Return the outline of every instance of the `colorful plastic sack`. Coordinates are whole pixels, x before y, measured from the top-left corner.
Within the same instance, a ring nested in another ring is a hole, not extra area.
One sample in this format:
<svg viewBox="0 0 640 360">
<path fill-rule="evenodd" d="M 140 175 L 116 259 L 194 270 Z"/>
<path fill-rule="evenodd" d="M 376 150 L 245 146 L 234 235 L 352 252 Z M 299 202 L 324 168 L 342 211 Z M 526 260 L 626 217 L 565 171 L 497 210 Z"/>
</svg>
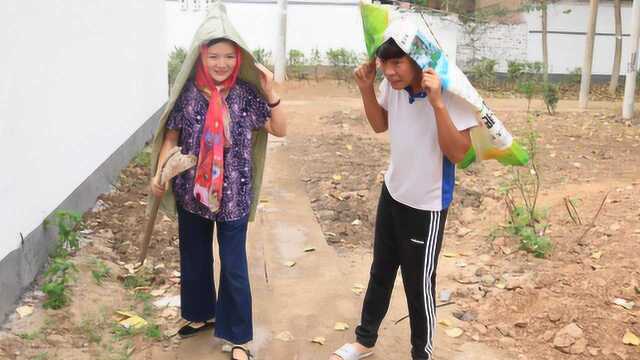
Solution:
<svg viewBox="0 0 640 360">
<path fill-rule="evenodd" d="M 368 57 L 373 58 L 378 47 L 391 37 L 422 69 L 433 68 L 438 74 L 442 83 L 443 90 L 460 97 L 476 109 L 479 123 L 483 125 L 471 129 L 471 135 L 473 146 L 458 167 L 465 168 L 476 160 L 495 159 L 504 165 L 522 166 L 527 164 L 529 157 L 527 152 L 515 141 L 503 124 L 488 107 L 466 76 L 454 63 L 450 63 L 430 32 L 420 28 L 418 21 L 409 13 L 394 12 L 391 7 L 361 3 L 361 12 Z"/>
</svg>

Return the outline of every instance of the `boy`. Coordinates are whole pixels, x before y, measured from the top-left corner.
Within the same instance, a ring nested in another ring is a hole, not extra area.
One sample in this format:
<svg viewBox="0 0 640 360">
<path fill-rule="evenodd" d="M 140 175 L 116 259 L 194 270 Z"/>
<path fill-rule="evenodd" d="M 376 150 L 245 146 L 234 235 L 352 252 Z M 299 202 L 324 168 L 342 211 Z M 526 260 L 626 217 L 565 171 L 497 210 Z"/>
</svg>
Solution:
<svg viewBox="0 0 640 360">
<path fill-rule="evenodd" d="M 448 207 L 451 203 L 455 178 L 455 164 L 463 159 L 471 144 L 469 129 L 478 124 L 473 109 L 462 100 L 448 93 L 442 93 L 440 79 L 433 69 L 422 70 L 397 44 L 392 37 L 378 48 L 376 55 L 385 78 L 380 86 L 380 97 L 376 97 L 374 89 L 376 62 L 361 65 L 355 72 L 355 79 L 361 94 L 368 122 L 376 133 L 390 131 L 391 162 L 386 174 L 378 205 L 375 231 L 373 259 L 367 291 L 364 299 L 360 325 L 356 329 L 356 342 L 344 345 L 332 355 L 331 360 L 356 360 L 372 355 L 379 328 L 388 308 L 398 268 L 400 268 L 409 310 L 412 349 L 411 354 L 414 360 L 428 360 L 432 358 L 436 311 L 435 306 L 435 288 L 437 260 L 441 248 Z"/>
</svg>

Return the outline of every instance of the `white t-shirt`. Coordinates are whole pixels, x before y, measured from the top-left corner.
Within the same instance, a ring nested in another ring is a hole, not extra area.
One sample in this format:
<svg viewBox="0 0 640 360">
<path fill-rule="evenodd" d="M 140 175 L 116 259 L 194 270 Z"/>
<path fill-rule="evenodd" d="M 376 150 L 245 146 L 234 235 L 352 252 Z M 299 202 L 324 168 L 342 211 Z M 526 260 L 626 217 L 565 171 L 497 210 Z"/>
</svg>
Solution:
<svg viewBox="0 0 640 360">
<path fill-rule="evenodd" d="M 413 208 L 422 210 L 437 211 L 447 208 L 452 201 L 455 178 L 455 165 L 444 156 L 438 142 L 436 121 L 434 111 L 427 98 L 416 98 L 414 103 L 409 103 L 409 93 L 405 90 L 394 90 L 385 78 L 380 85 L 379 103 L 388 113 L 391 150 L 391 163 L 385 175 L 385 183 L 392 197 L 397 201 Z M 471 106 L 463 100 L 445 91 L 442 96 L 454 126 L 461 131 L 478 125 L 475 112 Z"/>
</svg>

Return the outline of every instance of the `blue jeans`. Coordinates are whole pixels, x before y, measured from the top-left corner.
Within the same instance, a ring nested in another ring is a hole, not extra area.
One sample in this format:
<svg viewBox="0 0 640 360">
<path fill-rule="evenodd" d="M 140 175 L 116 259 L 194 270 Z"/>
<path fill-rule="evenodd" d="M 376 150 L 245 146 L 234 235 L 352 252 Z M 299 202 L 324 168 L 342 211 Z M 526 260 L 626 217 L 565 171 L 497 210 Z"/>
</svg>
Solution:
<svg viewBox="0 0 640 360">
<path fill-rule="evenodd" d="M 216 299 L 213 270 L 213 252 L 212 247 L 214 222 L 185 210 L 178 206 L 179 243 L 181 270 L 181 305 L 182 317 L 188 321 L 203 322 L 216 317 L 215 336 L 236 344 L 243 344 L 252 340 L 253 336 L 252 315 L 252 305 L 246 251 L 246 239 L 248 223 L 248 215 L 238 220 L 216 223 L 221 265 L 219 291 Z"/>
</svg>

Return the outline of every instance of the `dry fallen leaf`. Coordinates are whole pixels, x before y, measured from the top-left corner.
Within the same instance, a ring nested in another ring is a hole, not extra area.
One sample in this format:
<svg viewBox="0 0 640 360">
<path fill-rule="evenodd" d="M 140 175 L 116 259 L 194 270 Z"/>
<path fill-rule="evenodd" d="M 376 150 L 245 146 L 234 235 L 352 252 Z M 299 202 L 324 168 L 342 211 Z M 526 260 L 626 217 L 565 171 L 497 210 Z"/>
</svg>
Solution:
<svg viewBox="0 0 640 360">
<path fill-rule="evenodd" d="M 178 334 L 179 328 L 177 327 L 175 328 L 169 329 L 165 331 L 164 330 L 164 335 L 169 338 L 173 337 L 174 336 Z"/>
<path fill-rule="evenodd" d="M 340 175 L 333 175 L 333 180 L 338 181 L 342 180 L 342 176 Z"/>
<path fill-rule="evenodd" d="M 340 331 L 344 331 L 348 329 L 349 329 L 349 325 L 343 322 L 336 322 L 334 326 L 334 330 Z"/>
<path fill-rule="evenodd" d="M 280 333 L 275 337 L 275 338 L 282 341 L 287 342 L 294 340 L 294 338 L 292 334 L 288 331 L 284 331 Z"/>
<path fill-rule="evenodd" d="M 640 338 L 633 333 L 631 331 L 627 330 L 623 338 L 623 344 L 628 345 L 640 346 Z"/>
<path fill-rule="evenodd" d="M 438 321 L 438 323 L 446 327 L 452 327 L 452 325 L 453 325 L 451 321 L 447 319 L 442 319 Z"/>
<path fill-rule="evenodd" d="M 364 285 L 363 285 L 359 283 L 355 283 L 352 287 L 352 292 L 353 292 L 358 295 L 361 295 L 363 292 L 365 288 Z"/>
<path fill-rule="evenodd" d="M 135 313 L 126 311 L 116 311 L 115 316 L 116 320 L 119 324 L 125 328 L 139 329 L 143 328 L 147 325 L 147 321 Z"/>
<path fill-rule="evenodd" d="M 617 298 L 613 300 L 613 303 L 622 307 L 628 310 L 632 310 L 635 304 L 633 301 L 628 301 L 624 299 L 618 298 Z"/>
<path fill-rule="evenodd" d="M 177 318 L 178 317 L 178 313 L 177 309 L 173 308 L 166 308 L 161 312 L 160 316 L 164 318 L 171 319 Z"/>
<path fill-rule="evenodd" d="M 16 311 L 20 317 L 21 318 L 27 317 L 33 313 L 34 309 L 32 306 L 21 306 L 17 308 Z"/>
<path fill-rule="evenodd" d="M 351 224 L 351 225 L 358 226 L 362 224 L 362 221 L 358 219 L 354 220 Z"/>
<path fill-rule="evenodd" d="M 285 264 L 284 265 L 291 268 L 292 266 L 293 268 L 296 264 L 296 262 L 294 261 L 287 261 L 283 263 Z"/>
<path fill-rule="evenodd" d="M 448 329 L 444 332 L 450 337 L 455 338 L 459 337 L 463 334 L 463 330 L 459 328 L 455 327 L 453 328 Z"/>
<path fill-rule="evenodd" d="M 156 289 L 151 291 L 150 294 L 155 297 L 163 295 L 166 291 L 166 289 Z"/>
<path fill-rule="evenodd" d="M 323 345 L 325 345 L 324 344 L 326 340 L 324 337 L 315 337 L 311 339 L 311 342 L 316 344 Z"/>
<path fill-rule="evenodd" d="M 457 253 L 449 252 L 445 252 L 443 255 L 444 257 L 451 258 L 457 257 L 458 255 Z"/>
<path fill-rule="evenodd" d="M 597 252 L 593 252 L 591 256 L 594 259 L 600 259 L 602 255 L 602 252 L 600 251 L 595 251 Z"/>
<path fill-rule="evenodd" d="M 123 266 L 129 273 L 130 274 L 134 274 L 136 269 L 141 267 L 145 264 L 140 264 L 140 266 L 136 266 L 133 264 L 127 264 Z"/>
</svg>

